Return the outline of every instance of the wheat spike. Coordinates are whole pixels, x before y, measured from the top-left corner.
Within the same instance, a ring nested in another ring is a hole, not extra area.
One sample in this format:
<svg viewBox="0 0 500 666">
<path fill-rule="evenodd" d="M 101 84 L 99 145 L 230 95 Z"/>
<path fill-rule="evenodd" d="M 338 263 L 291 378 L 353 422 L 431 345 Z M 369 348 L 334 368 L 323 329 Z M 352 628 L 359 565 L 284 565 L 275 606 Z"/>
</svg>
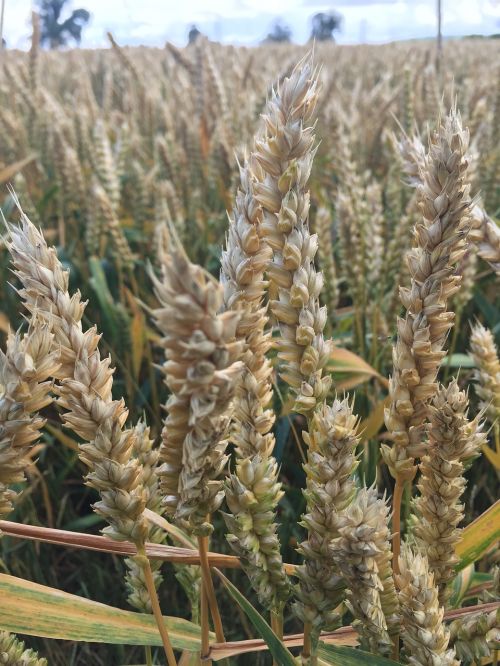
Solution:
<svg viewBox="0 0 500 666">
<path fill-rule="evenodd" d="M 385 414 L 386 425 L 393 438 L 393 447 L 382 447 L 383 456 L 393 476 L 405 479 L 412 478 L 415 473 L 414 458 L 425 452 L 425 426 L 428 404 L 437 390 L 436 377 L 441 361 L 445 354 L 444 345 L 449 331 L 453 324 L 454 314 L 447 310 L 447 301 L 459 289 L 461 277 L 453 271 L 465 252 L 469 220 L 470 199 L 466 182 L 468 161 L 467 154 L 468 132 L 462 129 L 460 117 L 453 109 L 434 136 L 425 160 L 425 169 L 421 174 L 422 184 L 418 186 L 419 205 L 423 220 L 416 225 L 414 247 L 406 256 L 411 278 L 410 288 L 401 288 L 400 297 L 406 312 L 404 318 L 398 320 L 397 342 L 393 350 L 394 371 L 390 383 L 391 403 Z"/>
<path fill-rule="evenodd" d="M 466 393 L 459 390 L 458 383 L 454 380 L 446 387 L 440 386 L 430 408 L 430 419 L 428 452 L 423 458 L 420 466 L 421 474 L 418 485 L 420 494 L 415 503 L 419 519 L 414 528 L 420 545 L 427 556 L 430 571 L 434 574 L 434 583 L 438 587 L 440 604 L 444 605 L 449 595 L 446 585 L 454 576 L 454 568 L 458 560 L 455 550 L 461 531 L 458 527 L 464 515 L 460 498 L 464 491 L 466 483 L 464 477 L 464 463 L 478 455 L 482 445 L 486 444 L 486 435 L 477 416 L 472 422 L 467 419 L 468 402 Z"/>
<path fill-rule="evenodd" d="M 30 649 L 25 649 L 25 644 L 11 634 L 2 631 L 0 634 L 0 663 L 3 666 L 47 666 L 47 660 L 44 658 L 39 658 L 36 652 Z"/>
<path fill-rule="evenodd" d="M 266 329 L 268 319 L 262 302 L 267 284 L 263 276 L 271 255 L 271 250 L 263 239 L 261 222 L 262 210 L 253 193 L 254 182 L 247 162 L 240 169 L 240 184 L 230 221 L 226 247 L 222 255 L 221 282 L 224 289 L 224 305 L 226 309 L 236 309 L 240 315 L 236 331 L 236 338 L 245 344 L 242 358 L 245 368 L 236 390 L 231 437 L 236 447 L 236 467 L 225 483 L 226 497 L 232 515 L 225 514 L 226 523 L 230 531 L 227 538 L 235 553 L 242 559 L 247 573 L 263 604 L 268 607 L 276 608 L 282 606 L 289 594 L 289 584 L 283 566 L 274 518 L 278 503 L 283 494 L 278 479 L 278 467 L 272 455 L 275 441 L 271 431 L 275 416 L 268 407 L 272 396 L 272 367 L 267 355 L 271 346 L 271 334 Z"/>
<path fill-rule="evenodd" d="M 319 241 L 318 250 L 320 266 L 325 279 L 324 302 L 332 317 L 338 306 L 339 298 L 339 289 L 337 273 L 335 262 L 331 228 L 332 222 L 330 211 L 324 206 L 320 206 L 316 214 L 315 227 Z"/>
<path fill-rule="evenodd" d="M 362 488 L 342 516 L 338 528 L 339 536 L 331 541 L 331 555 L 345 579 L 348 590 L 347 603 L 355 618 L 354 625 L 359 633 L 361 646 L 377 654 L 391 654 L 392 642 L 388 632 L 388 619 L 384 614 L 382 603 L 382 594 L 385 588 L 380 575 L 380 561 L 386 566 L 391 560 L 390 541 L 390 534 L 388 526 L 388 507 L 385 501 L 377 498 L 376 489 Z M 385 579 L 386 587 L 392 579 L 391 575 Z M 397 603 L 392 614 L 397 614 Z M 392 592 L 388 586 L 386 592 Z"/>
<path fill-rule="evenodd" d="M 166 510 L 178 520 L 186 522 L 197 535 L 210 534 L 211 528 L 206 517 L 218 508 L 224 497 L 220 475 L 227 461 L 226 451 L 231 402 L 243 366 L 239 359 L 242 349 L 242 342 L 234 341 L 239 315 L 235 310 L 217 314 L 222 302 L 222 287 L 201 268 L 191 263 L 178 243 L 173 243 L 167 253 L 160 249 L 162 279 L 152 278 L 160 305 L 153 313 L 157 325 L 163 336 L 162 343 L 167 359 L 164 368 L 167 384 L 171 392 L 166 406 L 168 415 L 162 432 L 160 482 Z"/>
<path fill-rule="evenodd" d="M 499 650 L 500 642 L 500 607 L 488 613 L 474 613 L 453 621 L 449 626 L 450 634 L 450 643 L 454 648 L 461 663 L 469 664 L 473 662 L 481 663 L 483 659 L 493 656 L 495 650 Z"/>
<path fill-rule="evenodd" d="M 159 456 L 159 450 L 154 447 L 154 442 L 150 436 L 150 430 L 144 421 L 139 421 L 134 428 L 134 442 L 132 454 L 133 458 L 137 460 L 140 466 L 140 483 L 145 491 L 145 507 L 161 515 L 162 510 L 157 467 Z M 152 614 L 151 601 L 144 577 L 143 568 L 132 558 L 127 558 L 125 562 L 128 569 L 126 576 L 126 581 L 129 592 L 128 600 L 131 605 L 140 611 L 146 613 Z M 163 543 L 166 535 L 164 530 L 150 524 L 146 540 L 151 543 Z M 158 589 L 163 579 L 160 570 L 162 564 L 161 560 L 152 560 L 151 567 L 155 588 Z"/>
<path fill-rule="evenodd" d="M 78 291 L 70 297 L 68 290 L 69 274 L 62 266 L 54 249 L 48 247 L 42 235 L 22 213 L 20 227 L 9 227 L 10 235 L 8 245 L 17 276 L 23 285 L 19 292 L 28 310 L 46 322 L 53 335 L 54 347 L 59 353 L 60 369 L 53 374 L 60 381 L 58 403 L 64 410 L 64 423 L 85 440 L 79 451 L 80 458 L 89 469 L 85 482 L 100 493 L 101 499 L 93 508 L 110 524 L 103 532 L 117 540 L 131 540 L 137 543 L 144 543 L 147 527 L 143 514 L 146 493 L 140 484 L 140 467 L 131 458 L 135 431 L 124 429 L 128 413 L 123 400 L 113 400 L 111 396 L 112 372 L 109 358 L 101 359 L 98 348 L 99 337 L 94 327 L 84 332 L 81 321 L 85 306 Z"/>
<path fill-rule="evenodd" d="M 477 394 L 480 399 L 480 407 L 484 411 L 489 421 L 494 425 L 500 420 L 500 363 L 496 346 L 491 331 L 479 323 L 473 326 L 470 341 L 470 346 L 472 355 L 475 362 L 476 368 L 474 375 L 476 381 L 475 388 Z"/>
<path fill-rule="evenodd" d="M 279 356 L 282 362 L 281 375 L 295 393 L 295 410 L 306 415 L 311 415 L 317 404 L 325 400 L 331 384 L 331 378 L 323 372 L 329 356 L 329 344 L 322 338 L 327 316 L 326 308 L 320 307 L 319 297 L 323 284 L 322 274 L 315 272 L 314 261 L 318 244 L 316 235 L 311 235 L 308 228 L 309 196 L 307 185 L 314 155 L 314 128 L 307 125 L 315 108 L 318 92 L 317 78 L 307 61 L 298 65 L 273 93 L 264 115 L 266 132 L 265 137 L 256 141 L 255 156 L 261 171 L 256 169 L 255 195 L 263 210 L 263 228 L 266 239 L 273 251 L 273 259 L 268 268 L 271 291 L 278 296 L 271 301 L 271 310 L 279 323 L 281 336 L 277 343 Z"/>
<path fill-rule="evenodd" d="M 340 619 L 336 609 L 345 596 L 345 585 L 339 566 L 332 558 L 330 552 L 330 542 L 338 536 L 343 513 L 352 501 L 355 492 L 353 475 L 357 465 L 355 449 L 359 441 L 357 433 L 357 420 L 347 399 L 342 401 L 335 399 L 331 406 L 323 405 L 316 411 L 311 421 L 309 433 L 304 433 L 308 447 L 308 461 L 304 467 L 306 474 L 306 512 L 302 517 L 301 523 L 308 531 L 307 539 L 301 543 L 298 550 L 305 562 L 295 570 L 299 581 L 295 589 L 297 600 L 294 606 L 295 613 L 304 621 L 311 624 L 316 640 L 320 631 L 332 627 Z"/>
<path fill-rule="evenodd" d="M 396 574 L 396 581 L 399 592 L 399 597 L 402 619 L 402 631 L 401 635 L 408 662 L 412 666 L 460 666 L 453 649 L 448 649 L 449 633 L 443 622 L 444 609 L 439 605 L 437 588 L 434 584 L 434 579 L 429 570 L 427 559 L 423 554 L 413 553 L 408 545 L 404 545 L 400 559 L 400 574 Z"/>
<path fill-rule="evenodd" d="M 5 353 L 0 351 L 0 516 L 6 516 L 12 509 L 12 503 L 17 493 L 8 486 L 25 481 L 25 470 L 29 462 L 29 453 L 33 444 L 37 441 L 45 421 L 37 413 L 53 401 L 50 393 L 52 386 L 51 378 L 55 375 L 59 366 L 57 355 L 53 349 L 53 337 L 48 326 L 35 316 L 27 333 L 23 337 L 19 334 L 9 334 Z"/>
</svg>

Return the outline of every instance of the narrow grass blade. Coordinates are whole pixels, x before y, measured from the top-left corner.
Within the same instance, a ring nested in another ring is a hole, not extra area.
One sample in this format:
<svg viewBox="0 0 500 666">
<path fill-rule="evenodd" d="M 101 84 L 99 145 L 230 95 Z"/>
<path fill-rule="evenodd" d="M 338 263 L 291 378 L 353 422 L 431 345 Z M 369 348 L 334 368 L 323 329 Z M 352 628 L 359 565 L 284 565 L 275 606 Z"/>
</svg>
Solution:
<svg viewBox="0 0 500 666">
<path fill-rule="evenodd" d="M 357 649 L 349 647 L 327 645 L 320 641 L 318 649 L 318 655 L 320 659 L 320 663 L 325 665 L 332 666 L 399 666 L 401 663 Z"/>
<path fill-rule="evenodd" d="M 244 612 L 256 630 L 265 641 L 273 657 L 280 666 L 296 666 L 296 662 L 293 656 L 274 632 L 266 621 L 230 581 L 219 571 L 216 568 L 215 571 L 223 583 L 231 597 L 240 607 Z"/>
</svg>

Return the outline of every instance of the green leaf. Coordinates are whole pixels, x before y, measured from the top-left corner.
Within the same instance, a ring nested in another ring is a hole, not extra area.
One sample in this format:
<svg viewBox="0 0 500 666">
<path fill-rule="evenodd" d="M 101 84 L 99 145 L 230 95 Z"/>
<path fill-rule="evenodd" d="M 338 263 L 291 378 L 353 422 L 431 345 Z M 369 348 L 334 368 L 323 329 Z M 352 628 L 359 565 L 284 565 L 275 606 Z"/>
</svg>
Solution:
<svg viewBox="0 0 500 666">
<path fill-rule="evenodd" d="M 476 366 L 473 359 L 469 354 L 461 353 L 455 353 L 450 356 L 448 356 L 444 359 L 442 363 L 443 367 L 448 366 L 454 368 L 472 368 Z"/>
<path fill-rule="evenodd" d="M 226 588 L 231 597 L 240 607 L 244 612 L 256 630 L 268 646 L 271 653 L 276 662 L 282 666 L 298 666 L 293 656 L 274 632 L 266 621 L 230 581 L 218 570 L 214 569 Z"/>
<path fill-rule="evenodd" d="M 500 500 L 496 500 L 498 501 L 488 509 L 480 516 L 466 527 L 464 528 L 460 542 L 456 545 L 456 553 L 461 558 L 455 569 L 458 573 L 472 563 L 480 559 L 491 546 L 500 539 Z"/>
<path fill-rule="evenodd" d="M 489 328 L 494 329 L 500 320 L 500 310 L 479 290 L 475 292 L 474 299 L 481 311 L 485 318 Z"/>
<path fill-rule="evenodd" d="M 318 649 L 318 655 L 322 664 L 330 666 L 400 666 L 400 662 L 398 662 L 363 651 L 356 648 L 328 645 L 320 641 Z"/>
<path fill-rule="evenodd" d="M 93 601 L 49 587 L 4 574 L 0 574 L 0 628 L 10 632 L 25 635 L 84 642 L 93 642 L 113 644 L 161 646 L 162 642 L 156 625 L 152 616 L 123 610 Z M 200 627 L 181 618 L 164 617 L 174 649 L 194 651 L 200 650 Z"/>
</svg>

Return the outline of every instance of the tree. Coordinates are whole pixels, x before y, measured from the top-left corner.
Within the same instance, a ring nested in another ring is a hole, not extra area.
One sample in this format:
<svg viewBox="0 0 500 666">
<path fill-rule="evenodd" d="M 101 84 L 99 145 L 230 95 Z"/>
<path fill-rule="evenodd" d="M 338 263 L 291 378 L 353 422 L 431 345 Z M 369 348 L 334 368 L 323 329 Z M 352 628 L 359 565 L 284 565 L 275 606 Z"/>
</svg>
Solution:
<svg viewBox="0 0 500 666">
<path fill-rule="evenodd" d="M 39 9 L 41 24 L 41 35 L 40 40 L 42 44 L 49 44 L 50 48 L 54 49 L 67 44 L 69 39 L 73 38 L 78 45 L 81 40 L 81 35 L 83 27 L 87 24 L 90 18 L 90 13 L 84 9 L 77 9 L 72 11 L 68 18 L 62 20 L 61 15 L 68 0 L 39 0 Z"/>
<path fill-rule="evenodd" d="M 311 39 L 318 41 L 334 41 L 333 32 L 338 31 L 341 25 L 342 19 L 341 15 L 333 11 L 331 12 L 321 12 L 314 15 L 312 19 L 312 26 Z"/>
<path fill-rule="evenodd" d="M 271 32 L 267 36 L 264 41 L 265 43 L 272 42 L 290 42 L 292 33 L 290 27 L 280 20 L 279 20 L 274 23 Z"/>
<path fill-rule="evenodd" d="M 188 35 L 188 44 L 192 44 L 195 43 L 198 38 L 202 33 L 201 32 L 197 27 L 197 26 L 193 24 L 190 29 Z"/>
</svg>

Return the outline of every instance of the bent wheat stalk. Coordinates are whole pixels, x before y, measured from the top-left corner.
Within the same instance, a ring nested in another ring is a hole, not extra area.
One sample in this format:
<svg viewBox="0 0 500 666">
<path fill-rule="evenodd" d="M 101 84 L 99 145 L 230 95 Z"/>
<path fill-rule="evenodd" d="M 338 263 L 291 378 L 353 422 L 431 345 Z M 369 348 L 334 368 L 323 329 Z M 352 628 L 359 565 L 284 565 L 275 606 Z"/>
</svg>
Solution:
<svg viewBox="0 0 500 666">
<path fill-rule="evenodd" d="M 136 544 L 138 556 L 145 556 L 145 544 L 148 528 L 144 513 L 146 494 L 141 482 L 140 466 L 132 457 L 135 434 L 133 429 L 124 428 L 128 413 L 123 400 L 112 400 L 112 371 L 109 358 L 101 359 L 98 347 L 99 337 L 94 327 L 84 332 L 81 322 L 85 306 L 81 301 L 79 291 L 71 296 L 68 291 L 69 275 L 63 268 L 54 249 L 48 247 L 42 235 L 21 211 L 20 227 L 9 226 L 8 246 L 17 276 L 23 285 L 19 292 L 28 311 L 45 322 L 52 332 L 54 348 L 58 350 L 59 369 L 53 375 L 60 381 L 57 391 L 59 395 L 58 403 L 65 411 L 63 417 L 65 424 L 76 432 L 85 442 L 79 446 L 79 457 L 89 469 L 85 482 L 99 492 L 100 500 L 94 506 L 94 510 L 110 524 L 102 532 L 115 540 L 129 540 Z M 175 666 L 176 660 L 160 614 L 156 611 L 155 616 L 164 644 L 169 666 Z"/>
</svg>

